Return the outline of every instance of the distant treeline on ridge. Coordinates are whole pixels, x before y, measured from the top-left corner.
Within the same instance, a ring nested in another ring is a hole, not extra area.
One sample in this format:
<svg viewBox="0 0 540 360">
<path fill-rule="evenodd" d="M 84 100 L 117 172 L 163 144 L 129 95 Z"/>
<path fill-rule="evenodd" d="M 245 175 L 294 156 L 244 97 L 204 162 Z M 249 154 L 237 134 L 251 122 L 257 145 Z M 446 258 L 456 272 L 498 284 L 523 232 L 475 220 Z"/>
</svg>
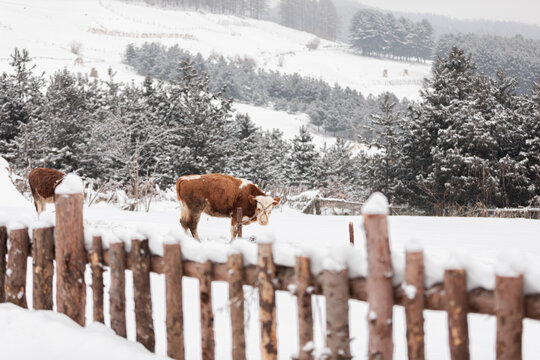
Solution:
<svg viewBox="0 0 540 360">
<path fill-rule="evenodd" d="M 297 74 L 288 75 L 273 71 L 257 69 L 255 61 L 249 58 L 241 58 L 227 59 L 222 56 L 212 56 L 205 59 L 201 54 L 193 55 L 176 45 L 168 48 L 158 43 L 145 43 L 139 47 L 128 44 L 125 55 L 125 62 L 133 67 L 139 74 L 167 81 L 174 80 L 178 75 L 178 64 L 185 58 L 192 59 L 198 71 L 208 74 L 210 90 L 216 92 L 225 87 L 224 96 L 229 96 L 238 101 L 290 112 L 303 112 L 309 115 L 310 123 L 333 135 L 356 140 L 359 135 L 371 139 L 371 130 L 365 127 L 370 123 L 370 115 L 379 112 L 379 103 L 382 95 L 365 97 L 358 91 L 336 85 L 332 86 L 321 80 L 301 76 Z M 407 108 L 408 100 L 400 101 L 392 94 L 392 101 L 398 102 L 397 111 Z"/>
</svg>

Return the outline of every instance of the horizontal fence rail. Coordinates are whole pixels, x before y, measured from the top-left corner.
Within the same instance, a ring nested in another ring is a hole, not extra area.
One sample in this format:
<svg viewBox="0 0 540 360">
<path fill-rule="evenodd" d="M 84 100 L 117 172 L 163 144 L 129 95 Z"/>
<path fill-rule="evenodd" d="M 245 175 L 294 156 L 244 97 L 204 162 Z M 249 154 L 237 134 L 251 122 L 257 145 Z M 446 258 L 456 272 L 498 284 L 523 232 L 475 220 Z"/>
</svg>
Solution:
<svg viewBox="0 0 540 360">
<path fill-rule="evenodd" d="M 73 207 L 69 211 L 57 210 L 57 226 L 64 222 L 62 233 L 51 227 L 33 229 L 33 244 L 26 228 L 8 230 L 0 225 L 0 281 L 4 283 L 0 291 L 0 302 L 8 301 L 26 308 L 26 258 L 33 256 L 33 303 L 35 309 L 53 309 L 52 272 L 56 260 L 58 285 L 64 281 L 67 294 L 57 294 L 57 304 L 64 303 L 58 310 L 65 313 L 80 324 L 84 324 L 85 296 L 84 263 L 91 264 L 94 321 L 104 323 L 103 273 L 105 265 L 110 273 L 110 326 L 118 335 L 126 337 L 126 291 L 125 270 L 132 270 L 133 277 L 136 331 L 136 340 L 153 352 L 156 340 L 153 326 L 150 276 L 151 272 L 165 275 L 167 355 L 175 359 L 184 359 L 184 345 L 182 299 L 182 276 L 199 279 L 202 359 L 214 359 L 215 355 L 211 285 L 212 281 L 228 282 L 233 359 L 246 359 L 243 284 L 258 288 L 261 335 L 261 359 L 277 359 L 277 348 L 275 291 L 288 291 L 297 296 L 299 359 L 311 359 L 313 347 L 312 295 L 326 296 L 327 344 L 332 359 L 350 359 L 349 299 L 368 302 L 369 359 L 391 359 L 393 351 L 392 324 L 392 307 L 397 305 L 405 307 L 408 354 L 410 359 L 425 359 L 423 310 L 440 310 L 448 313 L 449 345 L 452 359 L 469 359 L 468 313 L 488 314 L 497 316 L 497 359 L 521 359 L 522 318 L 540 319 L 540 294 L 523 295 L 523 277 L 496 277 L 496 290 L 478 288 L 467 291 L 465 269 L 446 269 L 443 281 L 424 289 L 425 270 L 422 250 L 407 251 L 404 284 L 394 285 L 388 238 L 387 215 L 364 214 L 368 259 L 368 277 L 348 277 L 348 270 L 325 270 L 315 275 L 310 272 L 310 258 L 299 255 L 293 268 L 274 263 L 272 244 L 258 244 L 257 264 L 245 264 L 242 254 L 230 254 L 225 262 L 198 262 L 183 258 L 180 243 L 164 243 L 162 257 L 151 253 L 146 238 L 132 240 L 129 253 L 122 242 L 111 243 L 105 250 L 100 236 L 93 237 L 90 250 L 81 249 L 83 242 L 80 231 L 82 208 L 78 201 L 57 202 L 57 206 Z M 354 232 L 350 224 L 350 243 L 354 245 Z M 70 296 L 71 301 L 65 302 L 65 296 Z M 74 254 L 83 256 L 80 261 Z M 73 230 L 80 236 L 72 236 Z"/>
</svg>

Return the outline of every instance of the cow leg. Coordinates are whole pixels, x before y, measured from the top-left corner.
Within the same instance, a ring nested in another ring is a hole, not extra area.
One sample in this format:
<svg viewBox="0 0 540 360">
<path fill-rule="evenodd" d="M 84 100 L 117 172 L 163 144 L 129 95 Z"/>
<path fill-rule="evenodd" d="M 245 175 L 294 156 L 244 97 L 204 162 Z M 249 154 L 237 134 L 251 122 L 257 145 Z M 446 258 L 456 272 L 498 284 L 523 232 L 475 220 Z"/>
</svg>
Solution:
<svg viewBox="0 0 540 360">
<path fill-rule="evenodd" d="M 193 213 L 191 214 L 191 218 L 188 226 L 191 232 L 192 236 L 196 239 L 200 241 L 200 239 L 198 235 L 198 230 L 197 232 L 198 225 L 200 218 L 201 213 L 199 212 L 197 213 Z"/>
<path fill-rule="evenodd" d="M 237 219 L 234 216 L 231 220 L 231 242 L 234 241 L 234 240 L 238 235 Z"/>
</svg>

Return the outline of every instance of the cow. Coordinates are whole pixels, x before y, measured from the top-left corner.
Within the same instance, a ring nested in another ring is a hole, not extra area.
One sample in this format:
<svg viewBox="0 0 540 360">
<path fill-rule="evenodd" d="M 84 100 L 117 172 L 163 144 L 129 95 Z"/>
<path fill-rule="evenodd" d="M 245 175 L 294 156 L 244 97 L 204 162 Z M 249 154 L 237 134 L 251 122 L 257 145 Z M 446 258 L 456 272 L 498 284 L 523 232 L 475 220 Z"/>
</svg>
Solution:
<svg viewBox="0 0 540 360">
<path fill-rule="evenodd" d="M 242 225 L 257 222 L 261 225 L 267 225 L 269 220 L 272 208 L 280 203 L 280 198 L 268 196 L 250 181 L 223 174 L 207 174 L 205 175 L 188 175 L 180 177 L 176 184 L 177 194 L 181 209 L 180 223 L 186 232 L 190 231 L 192 236 L 200 241 L 197 230 L 201 213 L 205 213 L 211 216 L 231 218 L 231 240 L 235 239 L 238 233 L 237 209 L 241 209 L 243 214 Z"/>
<path fill-rule="evenodd" d="M 38 216 L 46 209 L 46 203 L 54 203 L 55 190 L 58 185 L 64 178 L 65 174 L 56 170 L 48 168 L 35 168 L 29 173 L 28 178 L 29 183 L 32 195 Z"/>
</svg>

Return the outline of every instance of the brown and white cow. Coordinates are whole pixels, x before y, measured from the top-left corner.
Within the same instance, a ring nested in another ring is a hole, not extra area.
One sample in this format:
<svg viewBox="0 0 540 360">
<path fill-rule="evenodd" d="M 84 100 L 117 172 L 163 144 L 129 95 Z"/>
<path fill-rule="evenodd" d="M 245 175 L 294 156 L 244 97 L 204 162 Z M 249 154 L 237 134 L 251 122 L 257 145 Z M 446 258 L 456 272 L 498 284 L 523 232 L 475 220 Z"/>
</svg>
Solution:
<svg viewBox="0 0 540 360">
<path fill-rule="evenodd" d="M 28 177 L 29 184 L 36 209 L 38 215 L 46 209 L 46 203 L 54 203 L 54 196 L 56 187 L 64 178 L 65 174 L 56 170 L 48 168 L 36 168 L 31 171 Z"/>
<path fill-rule="evenodd" d="M 185 230 L 190 230 L 193 237 L 199 240 L 197 228 L 201 213 L 217 217 L 231 217 L 231 235 L 233 240 L 237 235 L 237 220 L 236 215 L 238 207 L 242 209 L 243 219 L 242 224 L 245 225 L 250 223 L 257 222 L 262 225 L 267 225 L 269 220 L 272 208 L 280 202 L 280 197 L 273 198 L 268 196 L 255 185 L 249 181 L 222 174 L 209 174 L 205 175 L 189 175 L 180 177 L 177 182 L 176 187 L 178 199 L 181 207 L 181 214 L 180 223 Z"/>
</svg>

